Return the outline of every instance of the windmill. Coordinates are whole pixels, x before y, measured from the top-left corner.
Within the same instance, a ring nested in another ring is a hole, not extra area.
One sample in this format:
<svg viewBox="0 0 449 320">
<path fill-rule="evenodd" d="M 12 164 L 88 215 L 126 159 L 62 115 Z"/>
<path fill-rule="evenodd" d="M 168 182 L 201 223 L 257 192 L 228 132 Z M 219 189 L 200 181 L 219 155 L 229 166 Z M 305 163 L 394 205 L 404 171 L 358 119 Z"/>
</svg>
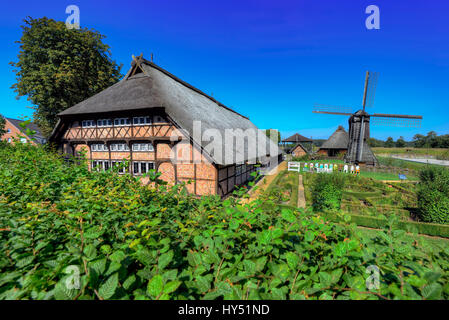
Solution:
<svg viewBox="0 0 449 320">
<path fill-rule="evenodd" d="M 378 73 L 367 71 L 366 74 L 364 92 L 363 96 L 362 109 L 352 112 L 352 108 L 323 105 L 314 105 L 314 113 L 350 116 L 349 121 L 349 141 L 348 150 L 345 156 L 345 162 L 369 165 L 377 165 L 377 160 L 367 143 L 370 136 L 370 121 L 374 125 L 379 125 L 399 127 L 410 127 L 417 128 L 421 126 L 422 116 L 414 115 L 384 114 L 377 114 L 379 113 L 370 114 L 366 111 L 366 107 L 372 107 L 374 100 L 378 77 Z"/>
</svg>

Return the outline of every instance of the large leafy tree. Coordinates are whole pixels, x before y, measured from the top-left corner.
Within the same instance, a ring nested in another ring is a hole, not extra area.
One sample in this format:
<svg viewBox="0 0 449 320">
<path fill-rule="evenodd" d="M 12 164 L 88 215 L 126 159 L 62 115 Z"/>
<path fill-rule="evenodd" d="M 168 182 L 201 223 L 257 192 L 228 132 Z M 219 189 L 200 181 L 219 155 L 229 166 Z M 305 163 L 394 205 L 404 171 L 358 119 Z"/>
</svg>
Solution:
<svg viewBox="0 0 449 320">
<path fill-rule="evenodd" d="M 390 148 L 394 147 L 395 145 L 394 141 L 392 137 L 388 137 L 386 141 L 385 142 L 385 147 Z"/>
<path fill-rule="evenodd" d="M 116 62 L 112 60 L 109 46 L 103 43 L 105 36 L 94 30 L 84 29 L 68 29 L 64 22 L 59 22 L 45 17 L 37 19 L 29 17 L 24 20 L 23 33 L 19 42 L 20 48 L 17 62 L 10 63 L 14 68 L 17 82 L 11 87 L 17 92 L 18 97 L 25 96 L 34 104 L 34 120 L 39 126 L 44 134 L 48 136 L 56 123 L 58 113 L 105 89 L 118 81 L 121 76 L 120 72 L 122 65 L 118 66 Z"/>
<path fill-rule="evenodd" d="M 0 113 L 0 139 L 6 132 L 5 128 L 6 122 L 6 121 L 2 115 Z"/>
</svg>

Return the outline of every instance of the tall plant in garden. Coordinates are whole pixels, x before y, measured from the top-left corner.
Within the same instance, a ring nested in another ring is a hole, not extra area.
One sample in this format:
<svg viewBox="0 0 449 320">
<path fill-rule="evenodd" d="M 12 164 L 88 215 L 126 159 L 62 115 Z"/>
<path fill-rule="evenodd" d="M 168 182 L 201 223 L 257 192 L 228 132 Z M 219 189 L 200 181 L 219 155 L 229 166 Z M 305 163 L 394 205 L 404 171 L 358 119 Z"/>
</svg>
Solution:
<svg viewBox="0 0 449 320">
<path fill-rule="evenodd" d="M 121 76 L 120 71 L 121 67 L 112 60 L 109 46 L 103 43 L 104 36 L 95 30 L 81 29 L 67 29 L 65 23 L 46 18 L 34 19 L 28 16 L 24 21 L 22 38 L 17 42 L 20 46 L 18 61 L 9 63 L 14 67 L 17 82 L 11 87 L 17 92 L 19 97 L 24 96 L 33 104 L 35 121 L 39 126 L 44 135 L 49 136 L 57 120 L 56 115 L 63 110 L 76 104 L 112 85 L 118 81 Z"/>
<path fill-rule="evenodd" d="M 443 167 L 430 167 L 430 166 L 420 171 L 420 181 L 417 194 L 420 219 L 426 222 L 431 222 L 449 224 L 449 170 Z"/>
</svg>

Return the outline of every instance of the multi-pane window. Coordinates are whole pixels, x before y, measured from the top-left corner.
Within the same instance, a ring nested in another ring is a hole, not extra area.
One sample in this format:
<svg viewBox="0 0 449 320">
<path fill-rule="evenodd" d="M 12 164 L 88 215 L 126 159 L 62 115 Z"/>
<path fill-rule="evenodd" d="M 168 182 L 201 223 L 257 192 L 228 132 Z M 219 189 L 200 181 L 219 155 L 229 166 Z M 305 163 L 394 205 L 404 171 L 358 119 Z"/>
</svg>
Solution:
<svg viewBox="0 0 449 320">
<path fill-rule="evenodd" d="M 94 170 L 100 171 L 104 171 L 108 170 L 110 166 L 109 165 L 109 161 L 107 160 L 95 160 L 91 162 L 93 163 L 92 164 L 91 168 Z"/>
<path fill-rule="evenodd" d="M 154 163 L 155 162 L 133 162 L 133 174 L 136 175 L 141 175 L 146 173 L 155 168 Z"/>
<path fill-rule="evenodd" d="M 129 151 L 129 146 L 125 143 L 118 143 L 114 144 L 111 144 L 110 149 L 111 147 L 111 151 Z"/>
<path fill-rule="evenodd" d="M 89 128 L 97 126 L 95 125 L 95 121 L 93 120 L 83 120 L 82 123 L 82 127 Z"/>
<path fill-rule="evenodd" d="M 133 120 L 133 124 L 136 125 L 144 125 L 151 124 L 151 118 L 148 116 L 143 116 L 141 117 L 134 117 Z"/>
<path fill-rule="evenodd" d="M 127 169 L 124 164 L 126 163 L 122 161 L 112 161 L 111 164 L 112 168 L 119 168 L 118 171 L 120 173 L 124 173 L 128 170 Z"/>
<path fill-rule="evenodd" d="M 114 120 L 114 126 L 127 126 L 131 124 L 130 119 L 128 118 L 117 118 L 115 119 Z"/>
<path fill-rule="evenodd" d="M 154 150 L 154 148 L 152 144 L 150 143 L 133 143 L 132 146 L 132 151 L 141 152 L 150 151 L 148 152 L 153 152 Z"/>
<path fill-rule="evenodd" d="M 92 144 L 91 147 L 91 151 L 108 151 L 108 148 L 106 144 Z"/>
<path fill-rule="evenodd" d="M 112 120 L 110 119 L 101 119 L 97 120 L 97 126 L 100 127 L 108 127 L 112 126 Z"/>
</svg>

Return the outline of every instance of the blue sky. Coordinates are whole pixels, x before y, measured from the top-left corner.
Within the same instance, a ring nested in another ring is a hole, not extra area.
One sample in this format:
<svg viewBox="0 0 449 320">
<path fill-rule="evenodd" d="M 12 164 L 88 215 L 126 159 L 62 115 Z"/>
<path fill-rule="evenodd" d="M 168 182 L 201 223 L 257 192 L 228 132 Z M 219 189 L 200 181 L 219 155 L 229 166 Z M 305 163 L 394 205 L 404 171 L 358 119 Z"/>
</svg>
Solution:
<svg viewBox="0 0 449 320">
<path fill-rule="evenodd" d="M 448 101 L 449 75 L 449 1 L 381 0 L 364 1 L 360 0 L 234 1 L 197 0 L 183 1 L 85 1 L 73 0 L 68 1 L 24 1 L 3 3 L 0 19 L 2 49 L 0 53 L 0 113 L 10 117 L 31 116 L 30 104 L 24 97 L 17 101 L 10 87 L 16 80 L 9 62 L 17 60 L 18 46 L 14 42 L 20 38 L 22 21 L 27 15 L 35 18 L 44 16 L 63 21 L 68 17 L 64 9 L 71 4 L 79 6 L 81 13 L 81 26 L 96 29 L 108 37 L 104 41 L 111 46 L 113 60 L 124 64 L 123 73 L 129 68 L 132 54 L 138 55 L 142 52 L 147 59 L 153 53 L 155 62 L 179 77 L 213 96 L 220 101 L 247 116 L 260 128 L 278 128 L 284 137 L 295 132 L 314 138 L 326 138 L 340 125 L 347 127 L 347 117 L 312 114 L 312 108 L 315 103 L 356 106 L 361 106 L 365 71 L 370 70 L 380 72 L 373 112 L 405 114 L 419 114 L 424 116 L 422 129 L 372 127 L 372 137 L 384 139 L 389 136 L 411 138 L 415 134 L 434 130 L 440 134 L 449 133 Z M 367 30 L 365 26 L 365 8 L 372 3 L 380 8 L 380 30 Z"/>
</svg>

